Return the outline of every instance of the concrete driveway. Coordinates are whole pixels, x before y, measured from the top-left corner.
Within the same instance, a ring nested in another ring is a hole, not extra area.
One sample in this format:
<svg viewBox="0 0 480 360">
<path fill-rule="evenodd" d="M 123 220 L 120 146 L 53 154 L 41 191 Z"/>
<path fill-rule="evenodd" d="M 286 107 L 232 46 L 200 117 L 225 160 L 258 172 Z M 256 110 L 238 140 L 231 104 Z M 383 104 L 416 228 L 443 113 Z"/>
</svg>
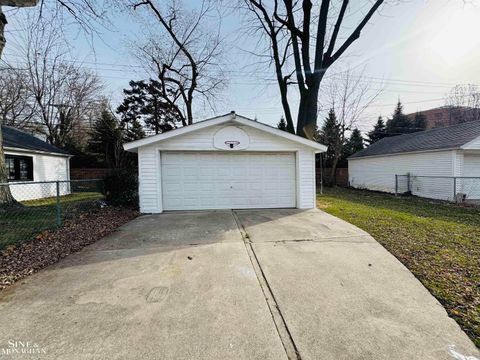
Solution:
<svg viewBox="0 0 480 360">
<path fill-rule="evenodd" d="M 452 344 L 459 354 L 479 357 L 477 349 L 438 303 L 407 269 L 366 233 L 351 225 L 318 210 L 247 210 L 170 213 L 141 217 L 120 228 L 117 232 L 16 285 L 0 293 L 0 358 L 71 359 L 345 359 L 413 359 L 430 360 L 455 359 Z M 24 347 L 35 354 L 4 354 L 10 350 Z"/>
</svg>

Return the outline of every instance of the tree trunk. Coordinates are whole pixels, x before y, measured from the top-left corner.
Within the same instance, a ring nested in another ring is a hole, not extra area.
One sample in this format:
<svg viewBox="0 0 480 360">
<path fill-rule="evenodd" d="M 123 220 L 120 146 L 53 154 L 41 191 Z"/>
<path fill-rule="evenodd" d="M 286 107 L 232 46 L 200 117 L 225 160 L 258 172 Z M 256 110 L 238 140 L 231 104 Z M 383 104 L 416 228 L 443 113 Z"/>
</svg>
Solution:
<svg viewBox="0 0 480 360">
<path fill-rule="evenodd" d="M 305 92 L 305 95 L 301 97 L 299 108 L 297 123 L 297 135 L 304 137 L 308 139 L 313 140 L 315 132 L 317 126 L 318 96 L 318 86 L 317 88 L 309 89 Z"/>
<path fill-rule="evenodd" d="M 283 87 L 281 84 L 280 89 L 282 106 L 284 111 L 286 121 L 287 125 L 286 130 L 291 133 L 295 135 L 295 129 L 293 124 L 293 120 L 290 108 L 288 101 L 287 92 L 287 85 L 283 83 Z"/>
<path fill-rule="evenodd" d="M 192 125 L 193 123 L 193 118 L 192 103 L 193 102 L 190 101 L 186 102 L 187 119 L 187 123 L 188 125 Z"/>
<path fill-rule="evenodd" d="M 318 106 L 318 97 L 321 80 L 323 80 L 324 72 L 315 75 L 313 81 L 311 81 L 311 85 L 307 88 L 301 96 L 297 121 L 297 135 L 313 140 L 317 128 Z"/>
</svg>

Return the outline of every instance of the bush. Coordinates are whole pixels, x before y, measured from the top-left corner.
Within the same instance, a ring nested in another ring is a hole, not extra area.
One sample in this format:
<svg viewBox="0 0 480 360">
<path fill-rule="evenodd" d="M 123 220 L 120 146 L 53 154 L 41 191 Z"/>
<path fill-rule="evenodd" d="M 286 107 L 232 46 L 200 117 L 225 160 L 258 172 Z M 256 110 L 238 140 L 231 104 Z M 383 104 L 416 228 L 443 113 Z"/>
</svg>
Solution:
<svg viewBox="0 0 480 360">
<path fill-rule="evenodd" d="M 105 181 L 104 192 L 106 200 L 109 204 L 127 206 L 138 208 L 138 178 L 136 172 L 131 170 L 116 170 L 105 177 Z"/>
</svg>

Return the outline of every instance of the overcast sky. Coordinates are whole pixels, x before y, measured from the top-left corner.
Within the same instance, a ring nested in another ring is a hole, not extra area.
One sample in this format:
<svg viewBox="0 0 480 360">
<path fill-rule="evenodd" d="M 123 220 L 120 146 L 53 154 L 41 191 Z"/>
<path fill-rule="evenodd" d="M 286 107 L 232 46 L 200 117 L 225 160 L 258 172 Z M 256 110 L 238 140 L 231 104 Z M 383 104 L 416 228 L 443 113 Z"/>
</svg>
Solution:
<svg viewBox="0 0 480 360">
<path fill-rule="evenodd" d="M 402 2 L 398 5 L 384 7 L 381 13 L 376 15 L 342 61 L 332 67 L 327 74 L 334 74 L 349 68 L 362 70 L 373 91 L 383 89 L 382 93 L 364 113 L 358 125 L 362 131 L 368 130 L 379 115 L 386 117 L 390 116 L 398 99 L 402 100 L 406 113 L 444 105 L 446 95 L 455 84 L 480 84 L 479 62 L 480 58 L 480 4 L 476 6 L 460 0 L 411 0 Z M 197 108 L 196 118 L 200 119 L 214 114 L 221 114 L 234 110 L 241 114 L 272 125 L 277 124 L 282 112 L 273 70 L 250 65 L 257 60 L 244 51 L 255 47 L 255 40 L 238 35 L 244 23 L 238 13 L 228 13 L 222 20 L 222 35 L 225 39 L 226 49 L 225 61 L 229 84 L 221 100 L 217 102 L 215 111 Z M 142 35 L 142 26 L 125 13 L 114 17 L 112 31 L 102 30 L 102 36 L 94 38 L 93 43 L 85 40 L 83 36 L 71 32 L 72 58 L 80 61 L 87 67 L 96 70 L 103 80 L 114 104 L 118 104 L 122 98 L 121 90 L 127 86 L 129 80 L 144 78 L 146 74 L 130 52 L 131 42 Z M 25 10 L 6 12 L 10 22 L 7 28 L 7 45 L 5 51 L 5 60 L 15 64 L 22 37 L 22 28 L 17 20 Z M 185 7 L 195 6 L 195 0 L 185 1 Z M 152 21 L 151 26 L 160 26 Z M 324 120 L 320 117 L 319 124 Z"/>
</svg>

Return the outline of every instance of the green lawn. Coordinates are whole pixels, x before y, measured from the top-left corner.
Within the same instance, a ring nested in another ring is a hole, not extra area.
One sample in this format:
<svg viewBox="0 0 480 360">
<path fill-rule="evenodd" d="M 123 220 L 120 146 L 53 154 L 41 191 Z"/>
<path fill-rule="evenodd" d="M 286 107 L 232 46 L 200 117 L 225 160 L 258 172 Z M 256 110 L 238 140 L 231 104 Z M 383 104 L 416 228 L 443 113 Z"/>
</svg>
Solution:
<svg viewBox="0 0 480 360">
<path fill-rule="evenodd" d="M 57 224 L 56 205 L 56 197 L 47 198 L 22 202 L 23 207 L 21 207 L 0 212 L 0 228 L 2 229 L 0 233 L 0 250 L 9 245 L 17 244 L 30 239 L 34 237 L 43 231 L 56 228 Z M 97 192 L 80 192 L 60 197 L 61 217 L 62 221 L 69 217 L 77 216 L 80 212 L 88 210 L 96 200 L 103 198 L 103 195 Z"/>
<path fill-rule="evenodd" d="M 331 189 L 327 188 L 324 195 L 318 195 L 318 207 L 359 227 L 368 232 L 407 267 L 444 306 L 451 317 L 455 319 L 480 348 L 480 208 L 468 208 L 446 203 L 416 198 L 396 197 L 391 195 L 359 190 L 336 188 Z"/>
</svg>

